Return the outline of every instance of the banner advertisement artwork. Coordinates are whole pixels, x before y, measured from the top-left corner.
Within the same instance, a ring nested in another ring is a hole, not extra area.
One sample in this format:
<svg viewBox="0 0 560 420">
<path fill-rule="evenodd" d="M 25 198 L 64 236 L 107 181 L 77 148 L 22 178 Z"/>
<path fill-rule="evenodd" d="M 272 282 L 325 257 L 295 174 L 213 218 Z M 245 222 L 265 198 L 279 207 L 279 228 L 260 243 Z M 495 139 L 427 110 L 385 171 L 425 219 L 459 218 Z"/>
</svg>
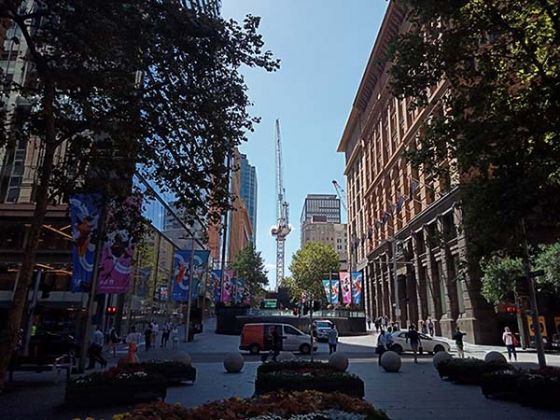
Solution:
<svg viewBox="0 0 560 420">
<path fill-rule="evenodd" d="M 222 302 L 226 304 L 233 303 L 233 290 L 234 286 L 232 281 L 235 281 L 234 270 L 229 269 L 224 271 L 223 277 L 222 294 Z"/>
<path fill-rule="evenodd" d="M 221 270 L 212 270 L 211 275 L 211 281 L 213 293 L 214 301 L 214 303 L 219 303 L 221 300 Z"/>
<path fill-rule="evenodd" d="M 352 302 L 352 290 L 351 279 L 349 273 L 345 272 L 339 272 L 340 282 L 341 280 L 342 296 L 342 303 L 345 304 L 351 304 Z"/>
<path fill-rule="evenodd" d="M 331 280 L 331 295 L 332 301 L 330 302 L 334 305 L 338 305 L 339 303 L 340 287 L 340 283 L 338 279 L 336 280 Z"/>
<path fill-rule="evenodd" d="M 325 292 L 327 298 L 327 302 L 330 304 L 337 305 L 339 302 L 339 280 L 330 280 L 322 280 L 322 282 Z"/>
<path fill-rule="evenodd" d="M 72 283 L 71 288 L 72 292 L 88 292 L 91 287 L 94 263 L 96 245 L 91 242 L 99 225 L 101 212 L 101 194 L 76 194 L 70 197 L 70 214 L 72 229 L 73 246 L 72 249 Z"/>
<path fill-rule="evenodd" d="M 362 272 L 353 272 L 352 275 L 352 299 L 354 304 L 360 305 L 362 302 L 363 279 L 363 277 Z"/>
<path fill-rule="evenodd" d="M 172 300 L 178 302 L 188 302 L 189 298 L 189 294 L 195 298 L 198 294 L 198 286 L 201 280 L 203 280 L 207 270 L 209 250 L 195 250 L 192 258 L 193 268 L 192 266 L 193 279 L 191 288 L 190 274 L 191 254 L 191 250 L 176 250 L 174 260 L 173 283 Z"/>
<path fill-rule="evenodd" d="M 130 196 L 123 202 L 112 201 L 108 207 L 107 222 L 107 236 L 103 245 L 97 289 L 97 293 L 114 294 L 126 293 L 129 289 L 135 241 L 133 230 L 137 223 L 140 216 L 141 208 L 141 198 L 134 196 Z"/>
<path fill-rule="evenodd" d="M 150 280 L 152 272 L 152 267 L 143 267 L 137 269 L 135 291 L 135 295 L 139 297 L 146 298 L 150 289 Z"/>
<path fill-rule="evenodd" d="M 322 280 L 322 282 L 326 297 L 327 301 L 329 304 L 332 303 L 331 284 L 331 280 L 327 279 L 328 280 Z"/>
</svg>

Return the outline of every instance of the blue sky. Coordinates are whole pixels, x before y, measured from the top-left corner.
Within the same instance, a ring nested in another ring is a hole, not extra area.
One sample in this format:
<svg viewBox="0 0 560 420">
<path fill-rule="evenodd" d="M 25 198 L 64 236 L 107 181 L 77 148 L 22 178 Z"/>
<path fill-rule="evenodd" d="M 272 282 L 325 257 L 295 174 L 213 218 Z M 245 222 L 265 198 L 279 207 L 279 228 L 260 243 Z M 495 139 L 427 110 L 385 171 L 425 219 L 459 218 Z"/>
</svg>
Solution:
<svg viewBox="0 0 560 420">
<path fill-rule="evenodd" d="M 269 270 L 270 287 L 275 287 L 276 244 L 269 230 L 276 223 L 275 190 L 275 119 L 280 118 L 283 147 L 284 182 L 290 209 L 290 222 L 294 228 L 286 243 L 286 274 L 293 254 L 299 248 L 300 238 L 299 220 L 305 196 L 309 193 L 335 193 L 331 181 L 335 179 L 344 186 L 344 158 L 336 150 L 387 5 L 386 0 L 222 0 L 222 17 L 240 20 L 248 13 L 262 18 L 260 30 L 268 48 L 282 61 L 280 70 L 274 73 L 249 69 L 244 72 L 254 106 L 251 112 L 263 119 L 254 132 L 249 134 L 249 141 L 240 148 L 247 155 L 250 163 L 256 166 L 258 182 L 257 249 L 262 252 Z"/>
</svg>

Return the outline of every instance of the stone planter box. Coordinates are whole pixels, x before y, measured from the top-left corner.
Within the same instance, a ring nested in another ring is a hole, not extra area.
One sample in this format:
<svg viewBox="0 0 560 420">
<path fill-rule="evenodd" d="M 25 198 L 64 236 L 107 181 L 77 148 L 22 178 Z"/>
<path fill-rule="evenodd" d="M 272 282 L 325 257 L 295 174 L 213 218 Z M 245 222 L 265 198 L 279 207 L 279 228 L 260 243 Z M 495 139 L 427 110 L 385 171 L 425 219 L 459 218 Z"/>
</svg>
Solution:
<svg viewBox="0 0 560 420">
<path fill-rule="evenodd" d="M 153 374 L 161 375 L 167 380 L 168 386 L 177 385 L 189 381 L 193 384 L 196 380 L 197 373 L 196 368 L 189 365 L 178 363 L 174 363 L 170 366 L 166 366 L 166 363 L 158 363 L 147 362 L 137 365 L 147 372 Z"/>
<path fill-rule="evenodd" d="M 164 400 L 166 396 L 167 384 L 164 380 L 152 383 L 136 383 L 128 384 L 118 383 L 107 385 L 75 386 L 67 386 L 65 396 L 65 405 L 72 407 L 93 407 L 113 405 L 124 405 L 157 400 L 159 399 Z"/>
<path fill-rule="evenodd" d="M 281 390 L 288 391 L 300 391 L 313 390 L 326 393 L 337 392 L 360 398 L 364 398 L 364 383 L 359 377 L 346 373 L 338 371 L 326 363 L 317 362 L 313 363 L 309 362 L 282 362 L 278 363 L 266 363 L 260 366 L 257 372 L 257 377 L 255 383 L 255 395 L 260 395 Z"/>
</svg>

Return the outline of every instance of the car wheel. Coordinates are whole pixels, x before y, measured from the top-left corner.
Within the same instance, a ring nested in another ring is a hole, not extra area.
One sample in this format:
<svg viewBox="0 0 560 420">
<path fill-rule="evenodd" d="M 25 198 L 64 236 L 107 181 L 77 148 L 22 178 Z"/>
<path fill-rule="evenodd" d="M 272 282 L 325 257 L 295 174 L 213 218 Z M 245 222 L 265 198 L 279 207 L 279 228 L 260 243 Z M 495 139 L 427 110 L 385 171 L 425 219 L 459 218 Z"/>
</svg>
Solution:
<svg viewBox="0 0 560 420">
<path fill-rule="evenodd" d="M 260 353 L 260 346 L 257 344 L 253 344 L 249 347 L 249 351 L 252 355 L 256 355 Z"/>
<path fill-rule="evenodd" d="M 445 351 L 444 347 L 441 345 L 436 345 L 434 348 L 434 354 L 440 352 Z"/>
<path fill-rule="evenodd" d="M 395 344 L 391 346 L 391 350 L 397 353 L 398 354 L 402 354 L 403 350 L 403 348 L 402 346 L 398 344 Z"/>
<path fill-rule="evenodd" d="M 311 348 L 309 344 L 302 344 L 300 347 L 300 352 L 303 354 L 310 354 L 311 350 Z"/>
</svg>

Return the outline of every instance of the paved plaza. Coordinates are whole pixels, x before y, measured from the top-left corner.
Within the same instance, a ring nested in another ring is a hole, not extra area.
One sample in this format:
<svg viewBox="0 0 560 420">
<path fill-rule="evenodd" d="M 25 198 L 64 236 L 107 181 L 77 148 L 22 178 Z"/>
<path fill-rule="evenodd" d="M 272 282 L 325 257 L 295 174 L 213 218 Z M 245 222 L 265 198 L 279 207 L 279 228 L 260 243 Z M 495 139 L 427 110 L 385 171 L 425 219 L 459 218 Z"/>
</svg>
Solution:
<svg viewBox="0 0 560 420">
<path fill-rule="evenodd" d="M 377 366 L 377 360 L 373 347 L 376 337 L 371 333 L 363 337 L 341 337 L 339 349 L 349 355 L 350 361 L 349 371 L 360 376 L 365 382 L 366 399 L 376 407 L 386 411 L 391 419 L 493 419 L 560 419 L 560 413 L 538 410 L 521 406 L 517 403 L 486 399 L 482 395 L 478 386 L 455 385 L 440 379 L 432 365 L 431 356 L 422 356 L 419 364 L 413 364 L 410 356 L 403 356 L 403 364 L 400 372 L 396 374 L 386 373 Z M 211 321 L 206 326 L 204 333 L 197 336 L 193 343 L 179 343 L 179 350 L 189 352 L 199 375 L 195 384 L 168 388 L 166 402 L 183 404 L 189 408 L 210 401 L 234 396 L 249 397 L 253 394 L 256 370 L 260 363 L 260 357 L 245 355 L 246 365 L 240 374 L 225 374 L 222 363 L 225 353 L 236 351 L 239 344 L 239 337 L 213 334 L 213 325 Z M 64 375 L 60 374 L 60 381 L 55 384 L 56 373 L 49 372 L 41 374 L 16 372 L 14 384 L 8 392 L 0 396 L 0 419 L 67 419 L 91 417 L 109 420 L 113 414 L 126 411 L 129 407 L 115 407 L 87 410 L 68 410 L 62 406 L 64 395 Z M 171 358 L 175 351 L 157 349 L 147 352 L 141 348 L 139 355 L 143 360 Z M 468 345 L 468 356 L 481 357 L 493 347 Z M 535 353 L 521 353 L 519 365 L 528 366 L 536 361 Z M 316 358 L 323 360 L 328 358 L 327 344 L 321 343 Z M 547 355 L 549 365 L 560 366 L 560 355 Z M 124 347 L 118 350 L 122 354 L 127 351 Z M 113 364 L 117 361 L 108 355 Z"/>
</svg>

